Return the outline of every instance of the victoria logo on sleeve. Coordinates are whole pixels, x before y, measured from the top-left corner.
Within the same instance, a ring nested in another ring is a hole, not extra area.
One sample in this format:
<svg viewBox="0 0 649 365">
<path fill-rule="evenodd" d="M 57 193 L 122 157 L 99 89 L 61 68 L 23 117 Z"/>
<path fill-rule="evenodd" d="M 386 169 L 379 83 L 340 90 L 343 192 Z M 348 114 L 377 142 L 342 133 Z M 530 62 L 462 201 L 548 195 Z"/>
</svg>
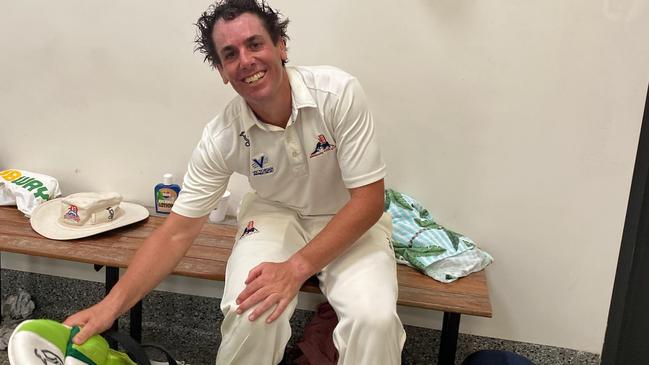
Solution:
<svg viewBox="0 0 649 365">
<path fill-rule="evenodd" d="M 337 147 L 336 146 L 332 144 L 329 143 L 324 135 L 320 134 L 319 136 L 318 134 L 318 141 L 316 144 L 314 151 L 310 154 L 310 158 L 312 158 L 320 155 L 328 151 L 333 150 Z"/>
<path fill-rule="evenodd" d="M 251 164 L 252 170 L 252 174 L 255 176 L 270 174 L 274 173 L 275 170 L 273 166 L 272 167 L 268 158 L 265 154 L 260 154 L 252 158 Z"/>
</svg>

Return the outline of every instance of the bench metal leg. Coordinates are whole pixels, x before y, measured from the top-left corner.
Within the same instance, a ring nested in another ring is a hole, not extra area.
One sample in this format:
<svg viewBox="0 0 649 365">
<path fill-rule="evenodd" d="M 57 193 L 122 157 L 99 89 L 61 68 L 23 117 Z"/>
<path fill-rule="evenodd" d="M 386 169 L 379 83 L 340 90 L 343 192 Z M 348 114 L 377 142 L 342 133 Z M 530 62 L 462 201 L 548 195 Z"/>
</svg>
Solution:
<svg viewBox="0 0 649 365">
<path fill-rule="evenodd" d="M 130 311 L 130 334 L 137 342 L 141 342 L 142 336 L 142 301 L 139 301 Z M 119 279 L 119 268 L 113 267 L 106 267 L 106 296 L 108 294 Z M 117 331 L 118 329 L 118 321 L 116 320 L 111 327 L 111 329 Z M 97 270 L 101 268 L 101 266 L 95 265 L 95 269 Z M 114 349 L 115 344 L 109 342 Z"/>
<path fill-rule="evenodd" d="M 439 365 L 454 365 L 457 346 L 458 333 L 459 333 L 460 314 L 456 313 L 445 312 L 443 319 L 441 338 L 440 348 L 438 362 Z"/>
<path fill-rule="evenodd" d="M 142 341 L 142 301 L 139 301 L 130 311 L 130 333 L 131 337 L 139 343 L 143 342 Z"/>
<path fill-rule="evenodd" d="M 105 284 L 105 293 L 107 296 L 119 279 L 119 268 L 115 267 L 111 267 L 105 266 L 106 271 L 105 274 L 106 275 Z M 111 340 L 107 340 L 111 348 L 116 349 L 117 347 L 116 341 Z M 115 320 L 112 325 L 110 329 L 117 331 L 118 329 L 118 320 Z"/>
</svg>

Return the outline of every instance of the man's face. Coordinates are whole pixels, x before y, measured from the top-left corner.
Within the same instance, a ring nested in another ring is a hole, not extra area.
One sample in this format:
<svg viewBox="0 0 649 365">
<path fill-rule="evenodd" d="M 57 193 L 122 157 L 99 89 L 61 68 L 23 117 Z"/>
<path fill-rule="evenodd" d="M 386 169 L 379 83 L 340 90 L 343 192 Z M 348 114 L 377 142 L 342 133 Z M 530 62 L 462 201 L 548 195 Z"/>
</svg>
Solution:
<svg viewBox="0 0 649 365">
<path fill-rule="evenodd" d="M 283 82 L 288 82 L 282 62 L 287 58 L 285 43 L 282 39 L 274 45 L 259 16 L 251 13 L 243 13 L 233 20 L 227 21 L 220 19 L 215 25 L 212 35 L 221 64 L 217 66 L 224 83 L 230 82 L 235 91 L 251 105 L 259 104 L 269 100 L 276 93 Z"/>
</svg>

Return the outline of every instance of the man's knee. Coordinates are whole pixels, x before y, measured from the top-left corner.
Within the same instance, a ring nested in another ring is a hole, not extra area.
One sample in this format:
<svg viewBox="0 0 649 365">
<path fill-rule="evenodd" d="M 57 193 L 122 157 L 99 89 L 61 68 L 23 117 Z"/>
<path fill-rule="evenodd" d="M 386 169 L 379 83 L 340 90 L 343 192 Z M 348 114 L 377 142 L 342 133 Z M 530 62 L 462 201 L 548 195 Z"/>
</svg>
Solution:
<svg viewBox="0 0 649 365">
<path fill-rule="evenodd" d="M 355 310 L 344 315 L 334 331 L 334 342 L 339 352 L 340 359 L 346 364 L 399 364 L 401 351 L 405 340 L 405 332 L 396 311 L 396 306 L 384 305 L 379 305 L 363 310 Z"/>
<path fill-rule="evenodd" d="M 281 316 L 271 323 L 266 323 L 266 318 L 271 312 L 267 312 L 252 322 L 248 317 L 252 311 L 251 309 L 241 314 L 236 314 L 236 305 L 234 309 L 226 312 L 221 326 L 222 338 L 217 359 L 217 364 L 276 364 L 281 360 L 286 344 L 291 337 L 290 318 L 290 311 L 285 311 Z"/>
<path fill-rule="evenodd" d="M 364 331 L 370 331 L 376 333 L 382 333 L 384 334 L 401 327 L 401 323 L 399 318 L 395 311 L 387 311 L 371 312 L 358 316 L 355 320 Z"/>
<path fill-rule="evenodd" d="M 266 323 L 266 318 L 271 314 L 275 307 L 273 307 L 264 313 L 253 322 L 248 318 L 256 306 L 249 309 L 245 312 L 241 314 L 236 313 L 237 304 L 232 303 L 222 307 L 224 318 L 221 329 L 224 338 L 231 336 L 239 338 L 262 338 L 266 336 L 273 336 L 281 332 L 290 331 L 290 319 L 292 315 L 292 306 L 290 306 L 276 319 L 270 323 Z"/>
<path fill-rule="evenodd" d="M 344 315 L 348 317 L 349 322 L 358 330 L 365 332 L 385 333 L 385 331 L 391 331 L 397 329 L 402 328 L 401 322 L 396 312 L 396 304 L 378 303 L 368 303 L 365 305 L 355 305 Z"/>
</svg>

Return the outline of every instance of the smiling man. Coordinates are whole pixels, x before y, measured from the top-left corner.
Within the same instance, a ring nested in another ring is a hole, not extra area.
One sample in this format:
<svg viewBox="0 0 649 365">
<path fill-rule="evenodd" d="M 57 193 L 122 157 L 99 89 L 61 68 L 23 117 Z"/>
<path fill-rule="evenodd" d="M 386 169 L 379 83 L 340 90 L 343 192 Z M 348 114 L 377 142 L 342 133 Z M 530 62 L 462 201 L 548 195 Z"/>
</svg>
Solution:
<svg viewBox="0 0 649 365">
<path fill-rule="evenodd" d="M 333 67 L 287 67 L 286 30 L 288 22 L 266 4 L 250 0 L 224 0 L 212 5 L 198 20 L 197 48 L 218 71 L 224 83 L 231 85 L 238 94 L 215 119 L 208 123 L 190 161 L 181 192 L 164 224 L 146 240 L 124 276 L 102 302 L 67 319 L 65 323 L 85 326 L 74 340 L 78 343 L 108 327 L 116 317 L 125 312 L 169 273 L 191 245 L 208 215 L 224 192 L 231 174 L 237 172 L 247 176 L 254 191 L 244 197 L 238 218 L 239 235 L 227 265 L 225 287 L 221 305 L 224 316 L 217 364 L 278 364 L 291 334 L 289 320 L 296 307 L 299 288 L 310 276 L 317 276 L 322 291 L 340 319 L 332 337 L 339 354 L 338 364 L 398 364 L 406 334 L 396 312 L 397 290 L 395 258 L 390 244 L 391 218 L 383 212 L 385 166 L 381 158 L 371 116 L 361 86 L 353 76 Z"/>
</svg>

